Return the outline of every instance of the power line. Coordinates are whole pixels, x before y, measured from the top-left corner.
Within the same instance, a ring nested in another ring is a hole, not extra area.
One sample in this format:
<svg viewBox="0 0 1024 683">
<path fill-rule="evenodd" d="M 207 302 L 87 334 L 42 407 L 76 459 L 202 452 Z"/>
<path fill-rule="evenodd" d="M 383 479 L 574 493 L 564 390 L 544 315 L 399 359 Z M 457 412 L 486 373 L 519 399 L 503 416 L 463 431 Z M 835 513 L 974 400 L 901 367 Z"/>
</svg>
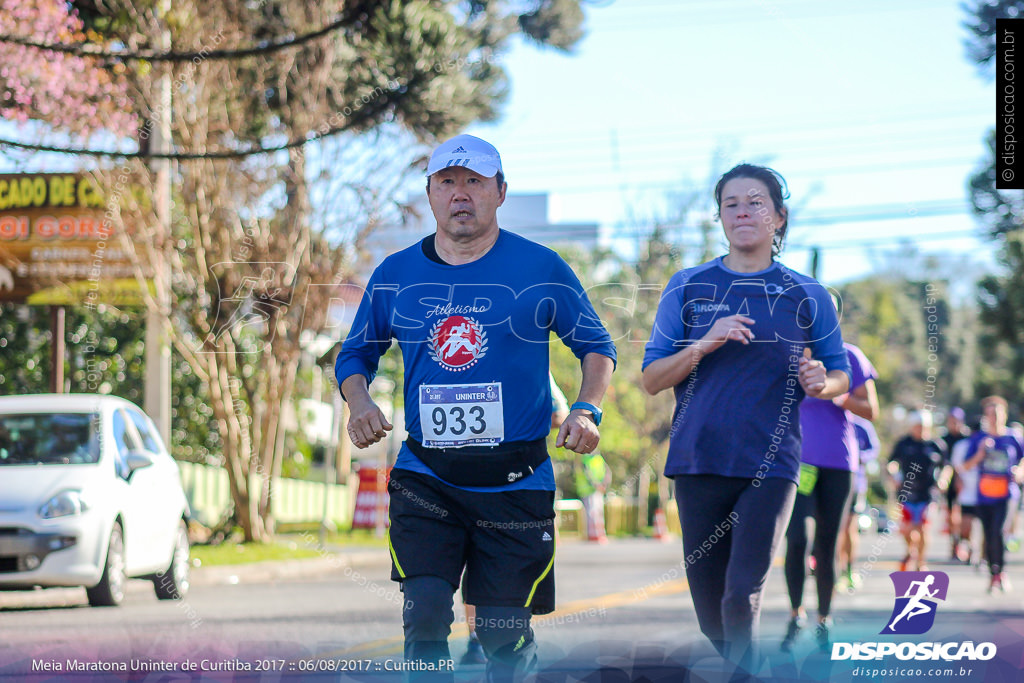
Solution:
<svg viewBox="0 0 1024 683">
<path fill-rule="evenodd" d="M 911 219 L 928 217 L 966 215 L 971 214 L 964 200 L 947 199 L 893 204 L 865 205 L 822 209 L 806 214 L 793 214 L 793 229 L 809 226 Z M 616 236 L 642 236 L 650 233 L 648 228 L 623 221 L 603 225 L 613 230 Z M 697 230 L 698 226 L 685 222 L 659 223 L 658 228 L 664 231 L 680 233 L 689 230 Z M 916 238 L 930 238 L 928 234 L 927 235 L 891 236 L 885 239 Z M 864 240 L 849 240 L 851 244 L 862 243 Z M 843 244 L 840 242 L 831 242 L 830 244 Z M 952 233 L 931 233 L 947 235 Z"/>
<path fill-rule="evenodd" d="M 663 147 L 669 132 L 683 138 L 728 133 L 745 137 L 789 135 L 796 129 L 802 138 L 811 133 L 827 136 L 829 132 L 837 131 L 847 135 L 854 124 L 857 130 L 869 130 L 877 137 L 877 129 L 898 126 L 912 126 L 915 133 L 923 130 L 920 113 L 892 111 L 869 122 L 858 116 L 847 120 L 825 115 L 828 123 L 822 125 L 819 118 L 803 120 L 781 119 L 753 123 L 736 120 L 718 121 L 704 125 L 681 125 L 670 119 L 645 119 L 632 124 L 616 124 L 616 128 L 626 146 L 643 141 Z M 516 149 L 538 148 L 542 151 L 557 150 L 561 154 L 568 145 L 589 148 L 607 143 L 608 135 L 607 126 L 592 128 L 574 125 L 571 129 L 557 130 L 548 135 L 536 135 L 513 144 Z M 931 124 L 958 119 L 976 120 L 991 115 L 985 108 L 972 107 L 964 109 L 950 109 L 939 115 L 929 117 L 926 123 Z M 900 131 L 886 132 L 892 136 L 906 138 L 906 134 Z M 959 129 L 954 125 L 946 124 L 945 128 Z M 941 129 L 924 133 L 938 133 Z"/>
<path fill-rule="evenodd" d="M 243 150 L 203 152 L 172 152 L 168 153 L 142 152 L 125 152 L 80 148 L 70 148 L 28 143 L 0 138 L 0 148 L 11 147 L 39 152 L 46 152 L 73 155 L 109 158 L 136 159 L 203 160 L 220 160 L 237 159 L 282 151 L 302 146 L 308 143 L 327 138 L 350 129 L 350 126 L 332 128 L 325 132 L 296 138 L 280 145 L 268 147 L 256 146 Z"/>
<path fill-rule="evenodd" d="M 899 246 L 909 242 L 928 243 L 961 240 L 965 238 L 975 238 L 980 241 L 984 235 L 976 231 L 960 230 L 940 233 L 933 233 L 925 235 L 901 235 L 872 239 L 852 240 L 840 242 L 818 243 L 805 242 L 787 243 L 786 249 L 806 250 L 819 249 L 823 251 L 865 248 L 884 246 Z"/>
<path fill-rule="evenodd" d="M 143 52 L 105 51 L 95 47 L 94 43 L 79 43 L 70 45 L 38 42 L 24 37 L 11 35 L 0 35 L 1 42 L 52 52 L 68 54 L 75 56 L 121 61 L 180 62 L 192 61 L 196 59 L 207 60 L 228 60 L 272 53 L 304 44 L 328 34 L 342 27 L 350 21 L 350 17 L 343 15 L 329 24 L 312 32 L 282 39 L 278 38 L 260 42 L 247 48 L 231 49 L 205 50 L 197 52 Z"/>
<path fill-rule="evenodd" d="M 884 163 L 873 162 L 858 164 L 847 164 L 836 166 L 815 166 L 811 167 L 794 163 L 788 165 L 786 175 L 791 179 L 812 175 L 819 180 L 824 172 L 836 175 L 876 174 L 882 171 L 925 169 L 970 165 L 978 163 L 978 157 L 949 157 L 944 158 Z M 510 184 L 517 193 L 545 192 L 551 195 L 573 195 L 602 194 L 623 189 L 623 182 L 598 182 L 580 185 L 533 187 L 520 188 L 514 184 Z M 690 185 L 684 184 L 677 180 L 655 181 L 625 182 L 626 192 L 662 192 L 700 190 L 704 186 L 700 184 Z"/>
</svg>

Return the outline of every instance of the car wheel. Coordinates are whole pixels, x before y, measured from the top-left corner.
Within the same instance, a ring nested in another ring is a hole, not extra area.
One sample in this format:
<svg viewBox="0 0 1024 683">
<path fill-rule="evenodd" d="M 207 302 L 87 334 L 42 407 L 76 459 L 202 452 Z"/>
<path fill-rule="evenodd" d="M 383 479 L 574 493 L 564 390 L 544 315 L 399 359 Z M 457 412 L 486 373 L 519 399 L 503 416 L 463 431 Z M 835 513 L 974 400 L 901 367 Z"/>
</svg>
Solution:
<svg viewBox="0 0 1024 683">
<path fill-rule="evenodd" d="M 180 600 L 186 595 L 189 587 L 190 563 L 190 547 L 186 522 L 180 521 L 176 535 L 174 547 L 169 567 L 152 578 L 155 592 L 159 600 Z"/>
<path fill-rule="evenodd" d="M 104 569 L 99 582 L 96 586 L 87 589 L 88 603 L 93 606 L 116 606 L 120 604 L 124 597 L 127 578 L 125 571 L 123 532 L 119 523 L 115 523 L 111 532 Z"/>
</svg>

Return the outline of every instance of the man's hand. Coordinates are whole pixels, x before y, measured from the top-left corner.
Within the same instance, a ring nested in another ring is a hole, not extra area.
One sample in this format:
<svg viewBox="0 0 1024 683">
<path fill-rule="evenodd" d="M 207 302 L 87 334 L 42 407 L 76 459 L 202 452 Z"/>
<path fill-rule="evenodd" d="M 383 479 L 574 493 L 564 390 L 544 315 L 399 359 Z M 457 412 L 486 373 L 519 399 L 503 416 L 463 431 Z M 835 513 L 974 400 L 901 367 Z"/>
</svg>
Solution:
<svg viewBox="0 0 1024 683">
<path fill-rule="evenodd" d="M 347 398 L 350 414 L 347 430 L 352 443 L 360 449 L 364 448 L 383 439 L 393 428 L 369 394 L 365 377 L 357 374 L 348 377 L 342 382 L 341 389 L 343 396 Z"/>
<path fill-rule="evenodd" d="M 357 407 L 350 404 L 351 413 L 347 428 L 349 436 L 355 446 L 362 449 L 367 447 L 371 444 L 381 441 L 393 427 L 379 408 L 371 399 Z"/>
<path fill-rule="evenodd" d="M 826 390 L 826 370 L 824 364 L 820 361 L 813 359 L 810 347 L 805 347 L 803 355 L 799 362 L 799 381 L 807 396 L 818 398 Z"/>
<path fill-rule="evenodd" d="M 589 416 L 586 411 L 578 409 L 570 412 L 560 428 L 555 443 L 555 447 L 564 447 L 577 453 L 590 453 L 596 449 L 600 440 L 600 436 L 598 428 Z"/>
</svg>

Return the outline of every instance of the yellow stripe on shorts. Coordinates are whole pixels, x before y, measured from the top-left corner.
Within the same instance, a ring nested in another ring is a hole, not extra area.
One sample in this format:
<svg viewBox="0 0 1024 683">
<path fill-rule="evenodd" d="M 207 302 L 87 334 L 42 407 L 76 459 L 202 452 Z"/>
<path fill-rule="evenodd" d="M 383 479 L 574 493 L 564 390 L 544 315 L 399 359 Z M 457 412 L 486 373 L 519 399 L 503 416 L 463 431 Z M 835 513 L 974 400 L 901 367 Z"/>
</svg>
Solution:
<svg viewBox="0 0 1024 683">
<path fill-rule="evenodd" d="M 399 574 L 400 578 L 404 579 L 406 576 L 400 564 L 395 550 L 392 544 L 390 537 L 390 530 L 387 536 L 388 545 L 390 552 L 391 556 Z"/>
<path fill-rule="evenodd" d="M 534 582 L 524 607 L 530 607 L 535 592 L 540 583 L 550 572 L 553 567 L 554 557 L 554 549 L 553 547 L 551 559 L 542 573 L 535 582 Z M 554 545 L 553 541 L 551 545 Z"/>
</svg>

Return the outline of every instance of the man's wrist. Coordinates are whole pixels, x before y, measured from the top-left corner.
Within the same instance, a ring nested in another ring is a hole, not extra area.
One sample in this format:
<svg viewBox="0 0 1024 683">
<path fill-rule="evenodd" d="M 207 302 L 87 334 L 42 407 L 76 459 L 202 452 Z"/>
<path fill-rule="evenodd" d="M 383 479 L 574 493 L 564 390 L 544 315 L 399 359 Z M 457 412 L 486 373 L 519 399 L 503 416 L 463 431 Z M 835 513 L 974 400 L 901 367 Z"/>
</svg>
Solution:
<svg viewBox="0 0 1024 683">
<path fill-rule="evenodd" d="M 589 415 L 596 425 L 600 425 L 603 415 L 603 411 L 597 406 L 591 403 L 583 401 L 576 401 L 570 408 L 570 412 L 579 410 L 589 414 Z"/>
</svg>

